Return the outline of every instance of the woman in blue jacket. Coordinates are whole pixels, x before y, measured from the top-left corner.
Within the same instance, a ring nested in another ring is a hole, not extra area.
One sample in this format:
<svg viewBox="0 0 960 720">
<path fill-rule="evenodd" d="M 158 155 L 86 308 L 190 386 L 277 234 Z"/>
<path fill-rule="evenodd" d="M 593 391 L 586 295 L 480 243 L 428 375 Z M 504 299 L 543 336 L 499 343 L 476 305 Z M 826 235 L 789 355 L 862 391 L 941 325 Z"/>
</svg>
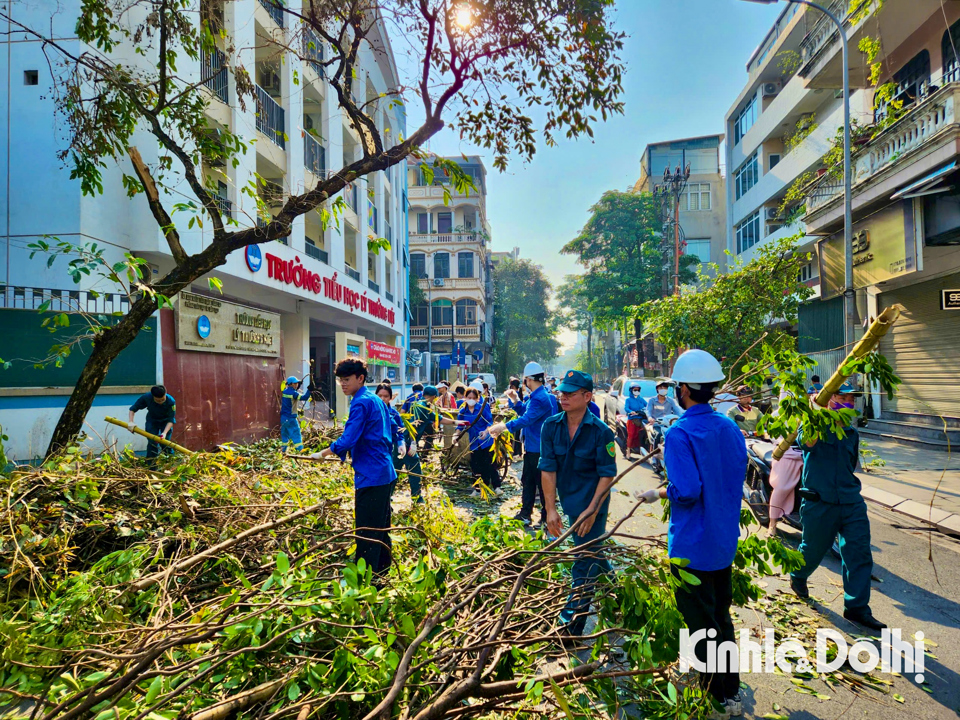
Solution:
<svg viewBox="0 0 960 720">
<path fill-rule="evenodd" d="M 502 493 L 500 476 L 493 464 L 493 448 L 494 440 L 489 436 L 483 439 L 479 437 L 493 422 L 489 401 L 481 398 L 481 393 L 474 386 L 466 390 L 465 401 L 459 412 L 459 424 L 467 429 L 470 441 L 471 461 L 471 470 L 476 477 L 493 490 L 499 497 Z M 471 497 L 482 496 L 478 487 L 471 492 Z"/>
<path fill-rule="evenodd" d="M 395 453 L 393 457 L 394 468 L 398 474 L 398 478 L 393 481 L 391 488 L 391 495 L 395 488 L 401 471 L 405 470 L 409 472 L 415 458 L 408 457 L 408 446 L 413 446 L 398 410 L 392 405 L 393 395 L 392 385 L 381 382 L 376 389 L 376 394 L 386 405 L 388 409 L 391 423 L 391 428 L 393 436 Z"/>
</svg>

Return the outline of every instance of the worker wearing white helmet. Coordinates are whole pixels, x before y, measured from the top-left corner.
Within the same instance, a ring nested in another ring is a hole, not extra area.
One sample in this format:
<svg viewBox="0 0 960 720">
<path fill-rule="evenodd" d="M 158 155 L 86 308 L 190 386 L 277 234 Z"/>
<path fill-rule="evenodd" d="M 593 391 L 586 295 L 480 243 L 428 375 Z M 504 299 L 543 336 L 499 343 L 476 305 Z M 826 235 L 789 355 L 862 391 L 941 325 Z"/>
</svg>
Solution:
<svg viewBox="0 0 960 720">
<path fill-rule="evenodd" d="M 677 397 L 685 412 L 664 436 L 664 456 L 669 482 L 665 488 L 649 490 L 637 496 L 643 502 L 653 502 L 659 498 L 670 498 L 671 515 L 668 531 L 668 554 L 673 559 L 686 559 L 690 563 L 683 568 L 701 581 L 693 593 L 685 584 L 675 591 L 677 606 L 692 634 L 698 630 L 720 630 L 716 642 L 736 642 L 730 611 L 732 599 L 732 566 L 738 544 L 742 488 L 747 466 L 747 455 L 744 437 L 734 422 L 711 407 L 710 402 L 726 376 L 719 362 L 707 352 L 695 349 L 684 352 L 674 364 L 672 380 L 678 384 Z M 702 684 L 724 708 L 727 715 L 742 715 L 742 705 L 739 693 L 739 675 L 735 671 L 702 675 Z M 705 641 L 695 643 L 694 653 L 705 661 L 707 656 Z M 674 574 L 679 577 L 679 565 L 671 564 Z"/>
<path fill-rule="evenodd" d="M 508 391 L 508 395 L 511 399 L 511 408 L 517 412 L 517 417 L 506 423 L 499 423 L 490 427 L 486 432 L 495 438 L 506 429 L 516 436 L 523 431 L 524 453 L 523 468 L 521 476 L 522 494 L 522 502 L 520 510 L 515 517 L 528 526 L 533 524 L 532 515 L 536 498 L 540 496 L 541 508 L 540 525 L 546 525 L 546 510 L 541 482 L 541 473 L 539 469 L 541 429 L 545 420 L 559 412 L 558 400 L 545 389 L 545 371 L 538 362 L 528 362 L 524 369 L 524 384 L 531 393 L 525 401 L 520 403 L 514 391 Z"/>
</svg>

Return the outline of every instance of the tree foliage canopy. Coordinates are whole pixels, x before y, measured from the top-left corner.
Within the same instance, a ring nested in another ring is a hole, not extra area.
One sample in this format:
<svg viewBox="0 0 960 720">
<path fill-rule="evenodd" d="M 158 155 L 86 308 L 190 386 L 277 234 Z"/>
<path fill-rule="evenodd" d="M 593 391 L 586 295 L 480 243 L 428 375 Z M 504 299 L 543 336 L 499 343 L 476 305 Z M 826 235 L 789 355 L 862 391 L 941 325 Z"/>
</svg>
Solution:
<svg viewBox="0 0 960 720">
<path fill-rule="evenodd" d="M 786 332 L 785 327 L 796 323 L 799 304 L 813 292 L 799 281 L 800 271 L 809 260 L 808 254 L 796 252 L 795 236 L 762 246 L 753 260 L 744 265 L 738 258 L 725 274 L 714 263 L 708 266 L 714 277 L 701 276 L 704 286 L 699 292 L 670 296 L 644 304 L 638 309 L 647 329 L 672 352 L 687 348 L 698 348 L 708 351 L 722 361 L 725 367 L 736 361 L 767 332 L 765 343 L 773 347 L 780 346 L 795 347 L 795 339 Z"/>
<path fill-rule="evenodd" d="M 552 288 L 541 268 L 528 260 L 508 260 L 495 267 L 494 273 L 494 321 L 495 333 L 493 349 L 493 359 L 498 379 L 502 382 L 511 374 L 519 373 L 524 363 L 531 360 L 545 362 L 553 359 L 559 352 L 559 343 L 556 339 L 557 327 L 555 314 L 549 309 Z"/>
</svg>

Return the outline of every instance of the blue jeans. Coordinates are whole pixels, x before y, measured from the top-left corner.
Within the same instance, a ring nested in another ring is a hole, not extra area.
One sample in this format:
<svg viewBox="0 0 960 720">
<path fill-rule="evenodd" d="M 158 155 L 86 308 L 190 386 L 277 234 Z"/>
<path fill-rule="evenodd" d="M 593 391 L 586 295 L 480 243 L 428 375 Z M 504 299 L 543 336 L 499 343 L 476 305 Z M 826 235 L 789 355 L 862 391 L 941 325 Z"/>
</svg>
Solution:
<svg viewBox="0 0 960 720">
<path fill-rule="evenodd" d="M 303 443 L 300 425 L 298 418 L 281 419 L 281 431 L 280 435 L 281 443 L 285 445 L 291 441 L 294 445 L 296 451 L 303 451 Z"/>
<path fill-rule="evenodd" d="M 596 543 L 576 554 L 572 569 L 572 589 L 566 605 L 561 612 L 560 619 L 562 624 L 569 627 L 572 634 L 581 635 L 590 609 L 598 578 L 610 572 L 611 568 L 603 553 L 602 543 Z M 589 533 L 583 537 L 578 536 L 575 532 L 572 536 L 577 549 L 601 537 L 606 531 L 607 512 L 597 514 Z M 571 527 L 576 521 L 578 516 L 567 516 Z"/>
</svg>

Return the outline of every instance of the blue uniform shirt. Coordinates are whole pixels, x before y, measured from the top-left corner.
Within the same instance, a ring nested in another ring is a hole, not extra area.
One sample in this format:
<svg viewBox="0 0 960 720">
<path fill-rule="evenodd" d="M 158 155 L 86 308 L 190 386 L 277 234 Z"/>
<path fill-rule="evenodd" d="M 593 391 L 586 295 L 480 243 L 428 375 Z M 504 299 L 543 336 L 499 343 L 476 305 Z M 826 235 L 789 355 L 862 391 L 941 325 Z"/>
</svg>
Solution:
<svg viewBox="0 0 960 720">
<path fill-rule="evenodd" d="M 417 391 L 408 396 L 400 408 L 403 413 L 409 413 L 413 403 L 420 401 L 422 397 L 422 391 Z"/>
<path fill-rule="evenodd" d="M 556 398 L 547 392 L 545 387 L 541 386 L 535 390 L 523 404 L 522 411 L 518 410 L 518 417 L 506 423 L 507 429 L 516 436 L 520 430 L 524 431 L 523 439 L 525 452 L 534 453 L 540 453 L 541 428 L 545 420 L 559 412 Z"/>
<path fill-rule="evenodd" d="M 348 418 L 341 436 L 329 447 L 341 460 L 345 460 L 347 452 L 352 453 L 355 489 L 389 484 L 397 477 L 391 457 L 395 435 L 387 406 L 382 400 L 363 386 L 354 396 L 350 404 Z"/>
<path fill-rule="evenodd" d="M 631 417 L 636 418 L 643 420 L 647 419 L 647 402 L 639 395 L 635 397 L 631 395 L 625 399 L 625 412 L 629 419 L 632 413 L 638 413 Z"/>
<path fill-rule="evenodd" d="M 704 404 L 697 404 L 689 408 L 664 436 L 664 457 L 668 478 L 667 494 L 671 504 L 671 515 L 668 532 L 668 553 L 671 558 L 687 558 L 693 570 L 712 571 L 729 567 L 733 563 L 740 534 L 739 523 L 744 481 L 747 467 L 747 453 L 744 437 L 733 421 Z"/>
<path fill-rule="evenodd" d="M 540 442 L 540 457 L 538 466 L 541 471 L 556 472 L 557 491 L 565 513 L 575 519 L 591 504 L 601 477 L 615 477 L 617 473 L 614 436 L 608 426 L 588 410 L 571 441 L 567 426 L 567 416 L 564 411 L 551 417 L 543 424 Z M 609 503 L 609 494 L 599 508 L 599 514 L 606 514 Z"/>
<path fill-rule="evenodd" d="M 395 448 L 399 446 L 400 442 L 406 443 L 409 438 L 409 434 L 397 409 L 391 405 L 388 408 L 391 424 L 391 428 L 394 435 L 394 442 Z"/>
<path fill-rule="evenodd" d="M 165 426 L 167 422 L 176 424 L 176 412 L 175 399 L 170 394 L 166 394 L 164 403 L 159 403 L 155 402 L 152 393 L 149 392 L 142 395 L 130 406 L 129 410 L 135 412 L 146 409 L 146 420 L 152 424 Z"/>
<path fill-rule="evenodd" d="M 840 439 L 833 435 L 819 440 L 811 448 L 801 443 L 801 450 L 803 458 L 802 483 L 803 488 L 820 493 L 821 501 L 831 504 L 846 504 L 862 502 L 861 483 L 854 473 L 859 457 L 859 435 L 855 428 L 849 427 L 844 429 L 844 437 Z"/>
<path fill-rule="evenodd" d="M 470 441 L 470 451 L 491 448 L 494 442 L 492 436 L 481 440 L 479 435 L 493 424 L 493 420 L 489 402 L 478 401 L 472 410 L 464 402 L 459 413 L 459 420 L 474 424 L 467 430 Z M 474 422 L 479 415 L 479 419 Z"/>
<path fill-rule="evenodd" d="M 281 420 L 297 419 L 297 414 L 295 408 L 299 402 L 309 391 L 308 387 L 303 388 L 302 392 L 288 385 L 283 390 L 281 396 L 281 411 L 280 416 Z"/>
</svg>

